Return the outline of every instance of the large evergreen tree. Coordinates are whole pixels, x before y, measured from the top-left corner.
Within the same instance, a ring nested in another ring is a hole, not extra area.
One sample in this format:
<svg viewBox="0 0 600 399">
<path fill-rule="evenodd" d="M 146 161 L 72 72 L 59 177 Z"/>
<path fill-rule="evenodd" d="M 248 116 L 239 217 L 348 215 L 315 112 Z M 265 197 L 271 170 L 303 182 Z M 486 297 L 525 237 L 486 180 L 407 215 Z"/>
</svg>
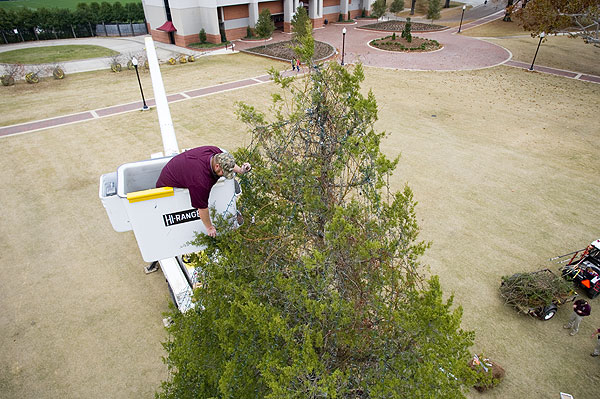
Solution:
<svg viewBox="0 0 600 399">
<path fill-rule="evenodd" d="M 460 330 L 461 308 L 452 307 L 452 297 L 445 302 L 437 277 L 424 282 L 418 260 L 429 244 L 419 241 L 414 199 L 410 187 L 394 193 L 387 183 L 399 159 L 389 160 L 379 149 L 385 134 L 373 130 L 378 108 L 372 92 L 364 95 L 359 86 L 364 77 L 360 64 L 350 70 L 333 62 L 323 66 L 310 66 L 308 76 L 298 81 L 271 71 L 281 90 L 273 96 L 273 106 L 268 116 L 245 104 L 239 104 L 238 114 L 252 132 L 251 145 L 236 152 L 236 158 L 251 161 L 254 171 L 239 177 L 244 192 L 237 204 L 247 220 L 239 229 L 230 228 L 227 220 L 215 218 L 220 234 L 215 238 L 199 236 L 196 243 L 208 246 L 203 253 L 194 255 L 197 270 L 201 270 L 200 287 L 195 290 L 196 307 L 183 315 L 174 310 L 166 347 L 171 378 L 163 384 L 160 398 L 409 398 L 459 398 L 473 376 L 467 365 L 473 333 Z M 302 44 L 310 46 L 311 34 L 304 37 Z"/>
</svg>

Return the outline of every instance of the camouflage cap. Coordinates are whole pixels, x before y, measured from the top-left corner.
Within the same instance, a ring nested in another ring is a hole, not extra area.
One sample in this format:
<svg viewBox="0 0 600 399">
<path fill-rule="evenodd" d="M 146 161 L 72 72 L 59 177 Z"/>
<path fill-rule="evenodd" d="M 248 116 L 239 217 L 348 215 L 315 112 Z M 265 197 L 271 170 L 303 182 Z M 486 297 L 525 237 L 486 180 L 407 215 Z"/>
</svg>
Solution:
<svg viewBox="0 0 600 399">
<path fill-rule="evenodd" d="M 223 176 L 227 179 L 232 179 L 234 174 L 233 169 L 235 166 L 235 159 L 230 153 L 224 152 L 223 153 L 219 153 L 215 155 L 215 162 L 220 165 L 223 171 Z"/>
</svg>

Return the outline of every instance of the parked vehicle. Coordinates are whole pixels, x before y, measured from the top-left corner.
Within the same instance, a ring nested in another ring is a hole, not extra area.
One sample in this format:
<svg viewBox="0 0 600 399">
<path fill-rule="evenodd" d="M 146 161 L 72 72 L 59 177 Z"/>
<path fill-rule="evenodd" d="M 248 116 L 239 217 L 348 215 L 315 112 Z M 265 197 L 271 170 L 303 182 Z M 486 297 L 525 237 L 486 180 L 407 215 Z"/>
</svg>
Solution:
<svg viewBox="0 0 600 399">
<path fill-rule="evenodd" d="M 582 289 L 591 300 L 600 294 L 600 238 L 590 244 L 587 248 L 557 257 L 552 259 L 558 259 L 572 256 L 565 266 L 561 268 L 562 276 L 566 279 L 575 283 L 576 287 Z M 565 260 L 558 262 L 561 263 L 565 262 Z"/>
</svg>

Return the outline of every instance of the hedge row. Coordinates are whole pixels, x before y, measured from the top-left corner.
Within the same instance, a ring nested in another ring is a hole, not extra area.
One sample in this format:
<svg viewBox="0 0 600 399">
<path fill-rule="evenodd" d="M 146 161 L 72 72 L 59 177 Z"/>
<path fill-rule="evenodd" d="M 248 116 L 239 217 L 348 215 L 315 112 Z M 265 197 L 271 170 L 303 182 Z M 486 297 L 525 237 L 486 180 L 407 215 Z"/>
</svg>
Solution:
<svg viewBox="0 0 600 399">
<path fill-rule="evenodd" d="M 0 9 L 0 32 L 5 43 L 18 41 L 48 39 L 87 36 L 94 36 L 96 24 L 141 22 L 145 20 L 142 3 L 129 3 L 122 5 L 119 1 L 113 4 L 106 2 L 93 2 L 91 3 L 79 3 L 75 11 L 69 9 L 49 8 L 42 8 L 35 10 L 24 8 L 12 10 Z"/>
</svg>

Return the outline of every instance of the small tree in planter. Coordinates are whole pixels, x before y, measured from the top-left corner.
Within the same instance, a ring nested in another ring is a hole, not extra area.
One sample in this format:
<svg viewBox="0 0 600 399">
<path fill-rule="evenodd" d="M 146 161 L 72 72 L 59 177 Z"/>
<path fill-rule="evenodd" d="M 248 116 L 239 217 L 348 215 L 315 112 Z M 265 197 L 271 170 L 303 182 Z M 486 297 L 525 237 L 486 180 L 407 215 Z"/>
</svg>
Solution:
<svg viewBox="0 0 600 399">
<path fill-rule="evenodd" d="M 397 13 L 402 11 L 404 8 L 404 1 L 402 0 L 394 0 L 390 7 L 390 11 L 393 13 Z"/>
<path fill-rule="evenodd" d="M 293 39 L 296 40 L 300 37 L 302 37 L 306 35 L 308 29 L 312 32 L 312 25 L 309 24 L 307 28 L 306 22 L 309 21 L 308 15 L 306 9 L 300 5 L 297 9 L 295 14 L 291 21 L 292 28 L 293 34 Z"/>
<path fill-rule="evenodd" d="M 387 9 L 386 0 L 377 0 L 373 3 L 372 8 L 372 10 L 371 15 L 377 18 L 378 18 L 382 17 L 385 13 Z"/>
<path fill-rule="evenodd" d="M 269 9 L 264 9 L 260 14 L 257 22 L 255 28 L 255 32 L 259 38 L 267 39 L 271 36 L 275 28 L 274 23 L 273 23 Z"/>
<path fill-rule="evenodd" d="M 428 2 L 427 19 L 431 19 L 432 21 L 440 18 L 440 13 L 441 1 L 439 0 L 428 0 Z"/>
<path fill-rule="evenodd" d="M 201 44 L 202 44 L 206 43 L 207 39 L 207 37 L 206 32 L 204 28 L 202 28 L 199 33 L 199 39 Z"/>
<path fill-rule="evenodd" d="M 14 85 L 16 80 L 20 79 L 24 73 L 24 68 L 22 64 L 16 63 L 18 64 L 9 64 L 4 66 L 2 75 L 0 76 L 0 80 L 3 86 L 10 86 Z"/>
<path fill-rule="evenodd" d="M 410 17 L 409 16 L 406 20 L 404 28 L 401 34 L 401 37 L 406 39 L 408 43 L 412 42 L 411 25 L 412 25 Z"/>
<path fill-rule="evenodd" d="M 248 25 L 247 29 L 246 38 L 250 39 L 253 38 L 253 32 L 252 30 Z"/>
</svg>

